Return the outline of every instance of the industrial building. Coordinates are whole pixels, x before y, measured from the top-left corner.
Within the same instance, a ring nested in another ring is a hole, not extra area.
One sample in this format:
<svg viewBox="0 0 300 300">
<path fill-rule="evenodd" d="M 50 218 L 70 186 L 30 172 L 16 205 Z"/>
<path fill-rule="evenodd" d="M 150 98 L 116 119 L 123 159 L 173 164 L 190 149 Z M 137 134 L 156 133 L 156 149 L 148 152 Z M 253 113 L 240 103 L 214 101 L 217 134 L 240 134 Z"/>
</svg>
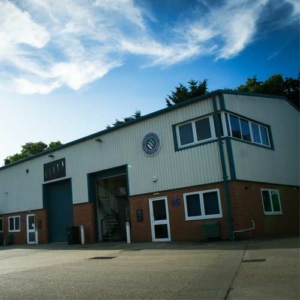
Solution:
<svg viewBox="0 0 300 300">
<path fill-rule="evenodd" d="M 86 243 L 126 240 L 125 222 L 130 222 L 131 239 L 135 242 L 146 241 L 199 241 L 211 238 L 231 239 L 251 237 L 299 235 L 299 111 L 283 97 L 218 90 L 142 117 L 124 124 L 104 130 L 0 168 L 0 236 L 4 239 L 11 235 L 15 244 L 36 243 L 36 228 L 39 243 L 67 242 L 66 227 L 84 225 Z"/>
</svg>

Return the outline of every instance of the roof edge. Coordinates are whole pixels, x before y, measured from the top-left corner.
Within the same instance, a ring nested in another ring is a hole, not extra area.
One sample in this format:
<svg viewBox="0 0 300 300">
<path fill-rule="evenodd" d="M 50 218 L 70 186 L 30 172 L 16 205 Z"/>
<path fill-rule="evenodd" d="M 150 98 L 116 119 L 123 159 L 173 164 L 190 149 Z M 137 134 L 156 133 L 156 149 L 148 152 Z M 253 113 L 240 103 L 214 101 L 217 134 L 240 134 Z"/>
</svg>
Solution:
<svg viewBox="0 0 300 300">
<path fill-rule="evenodd" d="M 175 105 L 173 105 L 151 113 L 120 125 L 102 130 L 98 132 L 89 135 L 75 140 L 62 145 L 42 152 L 4 166 L 0 167 L 0 170 L 2 170 L 28 161 L 51 153 L 86 141 L 123 128 L 154 117 L 180 108 L 194 103 L 200 101 L 207 99 L 219 94 L 226 94 L 241 95 L 258 97 L 282 99 L 286 101 L 291 105 L 297 110 L 300 111 L 298 107 L 297 107 L 285 97 L 281 96 L 253 93 L 219 89 L 214 91 L 188 100 Z"/>
</svg>

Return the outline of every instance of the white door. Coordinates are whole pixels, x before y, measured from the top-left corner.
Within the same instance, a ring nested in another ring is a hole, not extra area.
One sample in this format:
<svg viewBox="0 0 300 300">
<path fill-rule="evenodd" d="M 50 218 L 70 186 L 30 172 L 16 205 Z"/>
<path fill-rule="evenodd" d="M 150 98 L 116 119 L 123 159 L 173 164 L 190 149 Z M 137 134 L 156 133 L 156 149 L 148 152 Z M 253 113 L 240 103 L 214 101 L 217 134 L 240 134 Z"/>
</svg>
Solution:
<svg viewBox="0 0 300 300">
<path fill-rule="evenodd" d="M 152 241 L 171 241 L 170 232 L 169 216 L 168 211 L 167 198 L 165 197 L 161 197 L 159 198 L 155 198 L 149 199 L 150 212 L 151 226 L 152 237 Z"/>
<path fill-rule="evenodd" d="M 30 244 L 35 244 L 35 215 L 33 214 L 28 214 L 27 217 L 27 243 Z"/>
</svg>

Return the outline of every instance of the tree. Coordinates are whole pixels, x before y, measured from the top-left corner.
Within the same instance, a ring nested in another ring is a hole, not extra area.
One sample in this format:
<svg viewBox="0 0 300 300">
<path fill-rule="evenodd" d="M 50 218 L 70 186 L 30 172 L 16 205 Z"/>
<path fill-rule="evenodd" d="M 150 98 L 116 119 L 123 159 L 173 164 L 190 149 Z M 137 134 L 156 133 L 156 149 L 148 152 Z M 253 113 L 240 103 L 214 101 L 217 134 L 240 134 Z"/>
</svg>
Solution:
<svg viewBox="0 0 300 300">
<path fill-rule="evenodd" d="M 140 110 L 136 110 L 136 111 L 132 116 L 123 118 L 123 121 L 121 120 L 116 119 L 116 122 L 111 125 L 113 126 L 108 125 L 106 126 L 107 130 L 109 128 L 118 126 L 133 120 L 137 119 L 141 117 L 141 112 Z"/>
<path fill-rule="evenodd" d="M 201 82 L 200 80 L 199 82 L 192 79 L 187 83 L 189 84 L 188 88 L 184 86 L 184 85 L 180 83 L 179 86 L 175 87 L 175 92 L 171 92 L 173 93 L 171 95 L 167 95 L 166 101 L 166 105 L 169 107 L 173 105 L 173 104 L 177 104 L 185 101 L 205 94 L 208 93 L 207 84 L 207 79 L 205 79 Z"/>
<path fill-rule="evenodd" d="M 24 145 L 21 146 L 22 148 L 21 152 L 10 156 L 4 159 L 4 164 L 7 165 L 9 164 L 28 157 L 39 153 L 49 149 L 52 149 L 61 145 L 63 144 L 60 141 L 52 142 L 48 145 L 40 141 L 41 142 L 34 142 L 36 143 L 29 142 Z"/>
<path fill-rule="evenodd" d="M 289 78 L 283 78 L 282 74 L 274 74 L 268 78 L 264 81 L 258 81 L 256 75 L 253 76 L 253 78 L 248 78 L 245 84 L 239 86 L 234 90 L 245 92 L 249 92 L 267 94 L 283 96 L 290 100 L 296 107 L 300 108 L 299 98 L 300 86 L 300 73 L 297 79 Z"/>
</svg>

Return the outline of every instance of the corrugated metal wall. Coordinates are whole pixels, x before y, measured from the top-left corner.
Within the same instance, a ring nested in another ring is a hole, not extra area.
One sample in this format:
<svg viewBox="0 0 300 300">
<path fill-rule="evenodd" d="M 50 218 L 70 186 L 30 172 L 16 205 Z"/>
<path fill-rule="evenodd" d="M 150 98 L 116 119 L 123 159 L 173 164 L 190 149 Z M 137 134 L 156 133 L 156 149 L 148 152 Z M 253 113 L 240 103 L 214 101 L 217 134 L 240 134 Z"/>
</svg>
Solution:
<svg viewBox="0 0 300 300">
<path fill-rule="evenodd" d="M 270 126 L 271 128 L 275 150 L 266 149 L 261 147 L 236 141 L 232 141 L 233 155 L 235 164 L 237 179 L 273 183 L 291 185 L 300 185 L 299 172 L 300 140 L 299 123 L 300 113 L 287 102 L 281 99 L 254 97 L 235 95 L 225 95 L 226 108 L 239 114 Z"/>
<path fill-rule="evenodd" d="M 50 158 L 46 155 L 0 171 L 0 213 L 42 208 L 43 164 L 61 158 L 66 158 L 66 178 L 71 178 L 73 203 L 88 202 L 87 174 L 119 166 L 128 164 L 130 193 L 132 195 L 140 194 L 215 182 L 222 180 L 221 166 L 217 142 L 176 152 L 174 148 L 172 125 L 204 115 L 212 113 L 213 109 L 211 99 L 203 101 L 166 113 L 110 133 L 101 136 L 102 143 L 97 143 L 94 139 L 77 144 L 53 153 L 54 159 Z M 152 157 L 146 156 L 142 150 L 142 141 L 145 135 L 150 132 L 154 132 L 160 136 L 162 145 L 158 154 Z M 152 181 L 153 176 L 157 176 L 157 182 Z M 7 195 L 3 194 L 6 189 L 9 193 Z M 29 173 L 25 172 L 28 167 Z"/>
</svg>

